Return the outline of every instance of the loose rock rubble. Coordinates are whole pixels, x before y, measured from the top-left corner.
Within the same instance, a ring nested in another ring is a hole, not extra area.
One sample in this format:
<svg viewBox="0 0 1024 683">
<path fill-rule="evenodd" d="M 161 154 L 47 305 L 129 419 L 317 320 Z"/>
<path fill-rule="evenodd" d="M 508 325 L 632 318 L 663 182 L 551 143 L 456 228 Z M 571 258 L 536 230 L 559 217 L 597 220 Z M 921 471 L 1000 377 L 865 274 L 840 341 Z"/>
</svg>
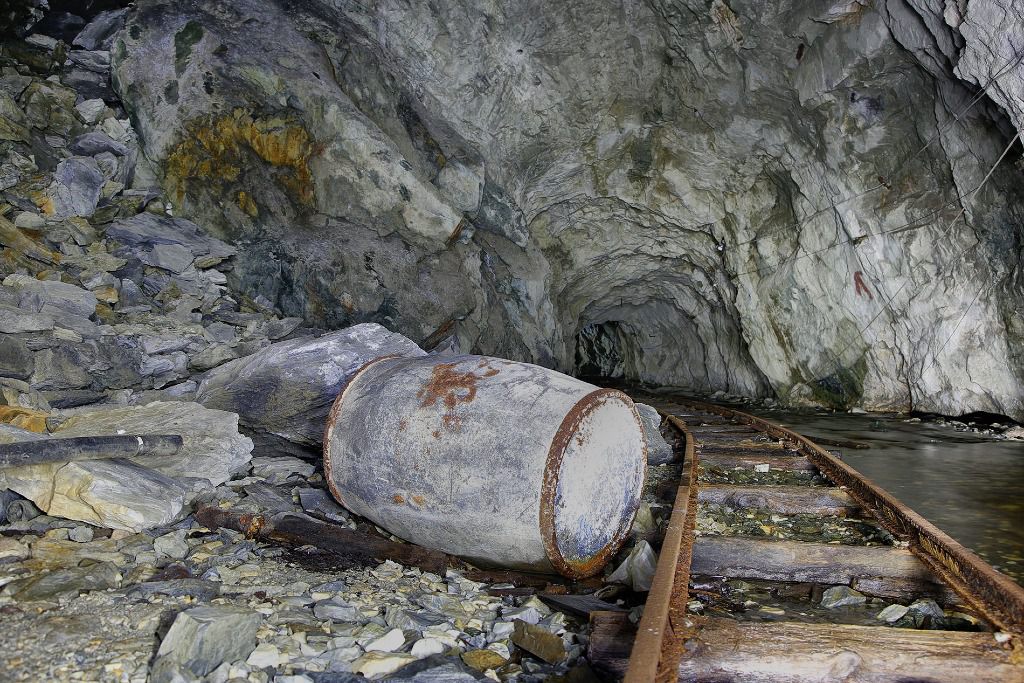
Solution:
<svg viewBox="0 0 1024 683">
<path fill-rule="evenodd" d="M 747 508 L 739 509 L 724 505 L 699 503 L 697 533 L 730 536 L 738 535 L 857 545 L 890 545 L 894 542 L 891 535 L 875 523 L 858 519 L 814 514 L 779 514 L 768 510 Z"/>
<path fill-rule="evenodd" d="M 110 86 L 109 48 L 125 10 L 102 12 L 89 23 L 5 43 L 0 67 L 0 443 L 112 434 L 180 434 L 184 444 L 176 454 L 13 467 L 0 471 L 0 665 L 4 680 L 199 681 L 302 682 L 392 676 L 420 681 L 538 681 L 580 668 L 587 627 L 529 595 L 491 595 L 492 588 L 453 571 L 442 577 L 389 562 L 369 566 L 311 548 L 287 549 L 248 539 L 237 531 L 203 528 L 192 516 L 197 506 L 211 505 L 261 513 L 291 511 L 376 535 L 389 535 L 344 511 L 327 492 L 319 464 L 308 458 L 319 446 L 325 417 L 342 381 L 367 359 L 385 353 L 424 354 L 413 342 L 371 323 L 324 335 L 278 313 L 266 298 L 250 298 L 231 286 L 236 249 L 175 212 L 172 199 L 162 194 L 139 147 L 137 134 Z"/>
<path fill-rule="evenodd" d="M 7 626 L 0 635 L 0 665 L 12 680 L 99 680 L 120 681 L 225 680 L 288 681 L 288 676 L 353 673 L 374 679 L 389 675 L 412 663 L 422 664 L 417 680 L 477 680 L 486 675 L 497 680 L 538 681 L 578 666 L 586 643 L 585 626 L 531 596 L 494 596 L 487 585 L 468 580 L 455 570 L 442 577 L 391 562 L 365 567 L 309 547 L 292 550 L 260 543 L 231 530 L 202 528 L 190 515 L 179 522 L 138 532 L 104 529 L 43 515 L 6 526 L 0 539 L 0 608 Z M 301 461 L 285 457 L 255 462 L 251 476 L 227 482 L 205 493 L 205 500 L 218 505 L 265 511 L 270 501 L 282 509 L 328 515 L 352 528 L 361 522 L 313 491 L 323 491 L 323 476 Z"/>
<path fill-rule="evenodd" d="M 713 616 L 724 616 L 747 621 L 795 621 L 811 623 L 828 623 L 938 630 L 984 630 L 977 617 L 951 608 L 944 610 L 931 598 L 922 598 L 906 604 L 888 602 L 880 598 L 866 596 L 848 586 L 831 586 L 808 583 L 783 584 L 752 580 L 720 580 L 697 577 L 691 592 L 692 598 L 688 606 L 689 612 Z"/>
</svg>

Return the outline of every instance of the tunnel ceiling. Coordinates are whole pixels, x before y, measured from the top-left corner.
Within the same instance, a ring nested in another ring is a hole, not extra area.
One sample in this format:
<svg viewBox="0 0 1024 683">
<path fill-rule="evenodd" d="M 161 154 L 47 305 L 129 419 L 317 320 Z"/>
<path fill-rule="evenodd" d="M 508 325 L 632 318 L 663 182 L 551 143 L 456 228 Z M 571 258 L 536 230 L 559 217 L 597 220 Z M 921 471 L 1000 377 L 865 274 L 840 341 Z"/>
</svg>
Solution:
<svg viewBox="0 0 1024 683">
<path fill-rule="evenodd" d="M 580 331 L 613 320 L 634 332 L 623 365 L 627 377 L 696 390 L 779 396 L 792 402 L 960 412 L 982 410 L 1022 416 L 1021 199 L 1017 149 L 985 180 L 1015 131 L 1014 80 L 975 97 L 1006 51 L 987 16 L 921 14 L 908 3 L 606 1 L 377 3 L 248 0 L 207 6 L 140 0 L 113 50 L 115 85 L 129 108 L 151 167 L 182 215 L 194 217 L 241 247 L 235 284 L 317 324 L 332 328 L 372 319 L 421 341 L 452 332 L 460 348 L 574 370 Z"/>
</svg>

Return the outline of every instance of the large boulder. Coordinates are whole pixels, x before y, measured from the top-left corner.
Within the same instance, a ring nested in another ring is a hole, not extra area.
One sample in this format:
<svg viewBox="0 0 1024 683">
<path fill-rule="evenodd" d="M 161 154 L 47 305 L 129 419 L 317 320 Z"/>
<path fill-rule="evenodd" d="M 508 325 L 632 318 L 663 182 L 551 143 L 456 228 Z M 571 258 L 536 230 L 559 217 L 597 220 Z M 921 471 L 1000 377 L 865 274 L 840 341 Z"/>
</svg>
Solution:
<svg viewBox="0 0 1024 683">
<path fill-rule="evenodd" d="M 414 342 L 377 324 L 366 323 L 314 338 L 300 338 L 274 343 L 249 356 L 226 363 L 212 370 L 197 388 L 196 400 L 208 407 L 238 413 L 242 425 L 253 431 L 269 433 L 301 446 L 318 448 L 322 442 L 326 419 L 331 406 L 341 389 L 361 366 L 373 359 L 384 355 L 417 356 L 425 354 Z"/>
</svg>

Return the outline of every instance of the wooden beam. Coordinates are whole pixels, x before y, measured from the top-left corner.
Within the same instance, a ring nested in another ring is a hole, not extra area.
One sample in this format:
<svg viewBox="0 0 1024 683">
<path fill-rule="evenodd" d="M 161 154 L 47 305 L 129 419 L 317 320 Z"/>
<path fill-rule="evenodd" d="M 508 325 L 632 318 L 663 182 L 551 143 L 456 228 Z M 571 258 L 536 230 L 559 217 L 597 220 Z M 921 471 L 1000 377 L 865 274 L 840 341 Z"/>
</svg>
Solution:
<svg viewBox="0 0 1024 683">
<path fill-rule="evenodd" d="M 590 595 L 575 595 L 548 593 L 538 593 L 537 597 L 547 604 L 562 612 L 567 612 L 588 618 L 593 612 L 629 612 L 625 608 L 605 601 Z"/>
<path fill-rule="evenodd" d="M 628 618 L 628 612 L 593 612 L 590 616 L 590 625 L 591 629 L 587 651 L 590 662 L 599 668 L 616 673 L 616 677 L 622 677 L 628 664 L 628 659 L 633 649 L 637 628 Z"/>
<path fill-rule="evenodd" d="M 847 493 L 835 488 L 811 486 L 752 486 L 730 485 L 701 485 L 697 498 L 701 502 L 728 506 L 735 508 L 750 508 L 765 509 L 782 514 L 800 514 L 843 515 L 853 514 L 857 509 L 857 505 Z"/>
<path fill-rule="evenodd" d="M 709 425 L 702 424 L 698 425 L 688 425 L 689 430 L 700 440 L 702 436 L 715 434 L 730 435 L 740 435 L 762 433 L 755 429 L 745 425 L 723 424 L 715 424 Z"/>
<path fill-rule="evenodd" d="M 750 438 L 739 439 L 723 437 L 727 435 L 712 435 L 708 437 L 703 437 L 698 440 L 698 446 L 703 450 L 711 450 L 729 452 L 770 453 L 774 452 L 781 454 L 785 451 L 796 453 L 796 448 L 784 442 L 776 441 L 755 441 Z"/>
<path fill-rule="evenodd" d="M 688 656 L 680 663 L 678 680 L 702 683 L 737 681 L 748 683 L 891 683 L 914 681 L 970 681 L 974 683 L 1001 683 L 1024 680 L 1024 666 L 1015 663 L 1012 648 L 997 642 L 993 633 L 916 630 L 881 627 L 790 622 L 747 622 L 721 618 L 709 618 L 700 633 L 687 644 Z M 599 657 L 602 668 L 613 673 L 624 672 L 626 662 L 602 654 L 616 650 L 610 643 L 602 642 Z"/>
<path fill-rule="evenodd" d="M 959 595 L 937 577 L 931 582 L 924 582 L 917 580 L 908 580 L 891 577 L 864 577 L 852 580 L 851 587 L 860 592 L 872 596 L 894 601 L 906 600 L 910 598 L 917 599 L 931 598 L 946 607 L 966 608 L 964 601 Z"/>
<path fill-rule="evenodd" d="M 727 619 L 711 619 L 699 635 L 696 655 L 683 661 L 679 671 L 681 680 L 720 681 L 724 678 L 752 683 L 804 683 L 809 682 L 877 683 L 881 681 L 967 680 L 978 683 L 1024 680 L 1024 668 L 1011 663 L 1011 652 L 999 644 L 991 633 L 912 630 L 882 627 L 824 624 L 738 622 Z"/>
<path fill-rule="evenodd" d="M 280 542 L 293 546 L 310 545 L 341 556 L 363 561 L 388 559 L 425 570 L 443 576 L 452 558 L 446 554 L 411 544 L 398 543 L 293 513 L 281 513 L 267 517 L 211 507 L 203 507 L 196 512 L 196 519 L 204 526 L 211 529 L 228 528 L 242 532 L 251 538 Z"/>
<path fill-rule="evenodd" d="M 886 546 L 855 546 L 782 540 L 766 540 L 741 537 L 703 536 L 698 537 L 693 550 L 692 574 L 789 582 L 813 582 L 836 585 L 849 585 L 852 580 L 864 577 L 888 577 L 919 583 L 934 583 L 934 576 L 913 553 L 905 549 Z"/>
<path fill-rule="evenodd" d="M 702 468 L 718 467 L 726 469 L 734 469 L 738 468 L 753 470 L 755 466 L 766 463 L 770 466 L 770 470 L 794 471 L 815 471 L 816 469 L 809 459 L 804 456 L 775 455 L 770 453 L 754 453 L 738 451 L 734 452 L 726 452 L 708 449 L 702 449 L 700 453 Z"/>
</svg>

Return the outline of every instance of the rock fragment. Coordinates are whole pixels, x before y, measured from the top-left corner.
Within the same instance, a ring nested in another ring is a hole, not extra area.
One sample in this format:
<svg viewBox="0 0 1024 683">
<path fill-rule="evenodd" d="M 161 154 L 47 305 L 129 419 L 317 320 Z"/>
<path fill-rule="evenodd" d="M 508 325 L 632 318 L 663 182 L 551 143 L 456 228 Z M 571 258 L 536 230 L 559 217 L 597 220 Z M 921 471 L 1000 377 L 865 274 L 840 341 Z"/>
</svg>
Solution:
<svg viewBox="0 0 1024 683">
<path fill-rule="evenodd" d="M 893 623 L 898 621 L 904 617 L 910 609 L 906 606 L 898 604 L 892 604 L 880 611 L 876 616 L 877 620 L 889 623 Z"/>
<path fill-rule="evenodd" d="M 518 646 L 551 664 L 557 664 L 563 662 L 566 656 L 565 645 L 561 638 L 541 626 L 529 624 L 521 620 L 514 621 L 515 629 L 511 638 L 512 642 Z"/>
<path fill-rule="evenodd" d="M 852 605 L 863 604 L 867 600 L 866 596 L 847 586 L 834 586 L 824 591 L 820 604 L 824 608 L 829 609 Z"/>
<path fill-rule="evenodd" d="M 48 191 L 52 204 L 52 213 L 55 217 L 64 218 L 75 216 L 89 217 L 93 214 L 99 201 L 101 192 L 105 179 L 94 159 L 85 157 L 73 157 L 59 163 L 53 177 L 53 183 Z"/>
<path fill-rule="evenodd" d="M 170 683 L 181 680 L 180 676 L 201 677 L 207 675 L 222 663 L 246 659 L 255 648 L 256 631 L 261 619 L 257 612 L 230 607 L 203 606 L 190 609 L 180 613 L 161 642 L 150 678 L 151 683 Z"/>
<path fill-rule="evenodd" d="M 657 465 L 670 463 L 675 459 L 672 447 L 660 433 L 661 416 L 654 407 L 641 403 L 635 403 L 643 425 L 647 448 L 647 460 L 649 465 Z"/>
<path fill-rule="evenodd" d="M 416 658 L 409 654 L 395 653 L 369 652 L 352 663 L 352 672 L 361 674 L 370 680 L 375 680 L 397 671 L 404 666 L 416 661 Z"/>
<path fill-rule="evenodd" d="M 220 484 L 245 468 L 251 456 L 252 441 L 237 433 L 237 416 L 186 402 L 155 402 L 148 405 L 100 409 L 80 414 L 65 421 L 54 434 L 61 436 L 96 436 L 121 433 L 145 434 L 154 432 L 181 435 L 184 443 L 177 454 L 162 456 L 146 456 L 136 461 L 129 459 L 99 460 L 18 467 L 6 471 L 8 486 L 33 501 L 49 514 L 87 522 L 104 527 L 137 531 L 170 523 L 178 517 L 184 506 L 203 490 Z"/>
</svg>

